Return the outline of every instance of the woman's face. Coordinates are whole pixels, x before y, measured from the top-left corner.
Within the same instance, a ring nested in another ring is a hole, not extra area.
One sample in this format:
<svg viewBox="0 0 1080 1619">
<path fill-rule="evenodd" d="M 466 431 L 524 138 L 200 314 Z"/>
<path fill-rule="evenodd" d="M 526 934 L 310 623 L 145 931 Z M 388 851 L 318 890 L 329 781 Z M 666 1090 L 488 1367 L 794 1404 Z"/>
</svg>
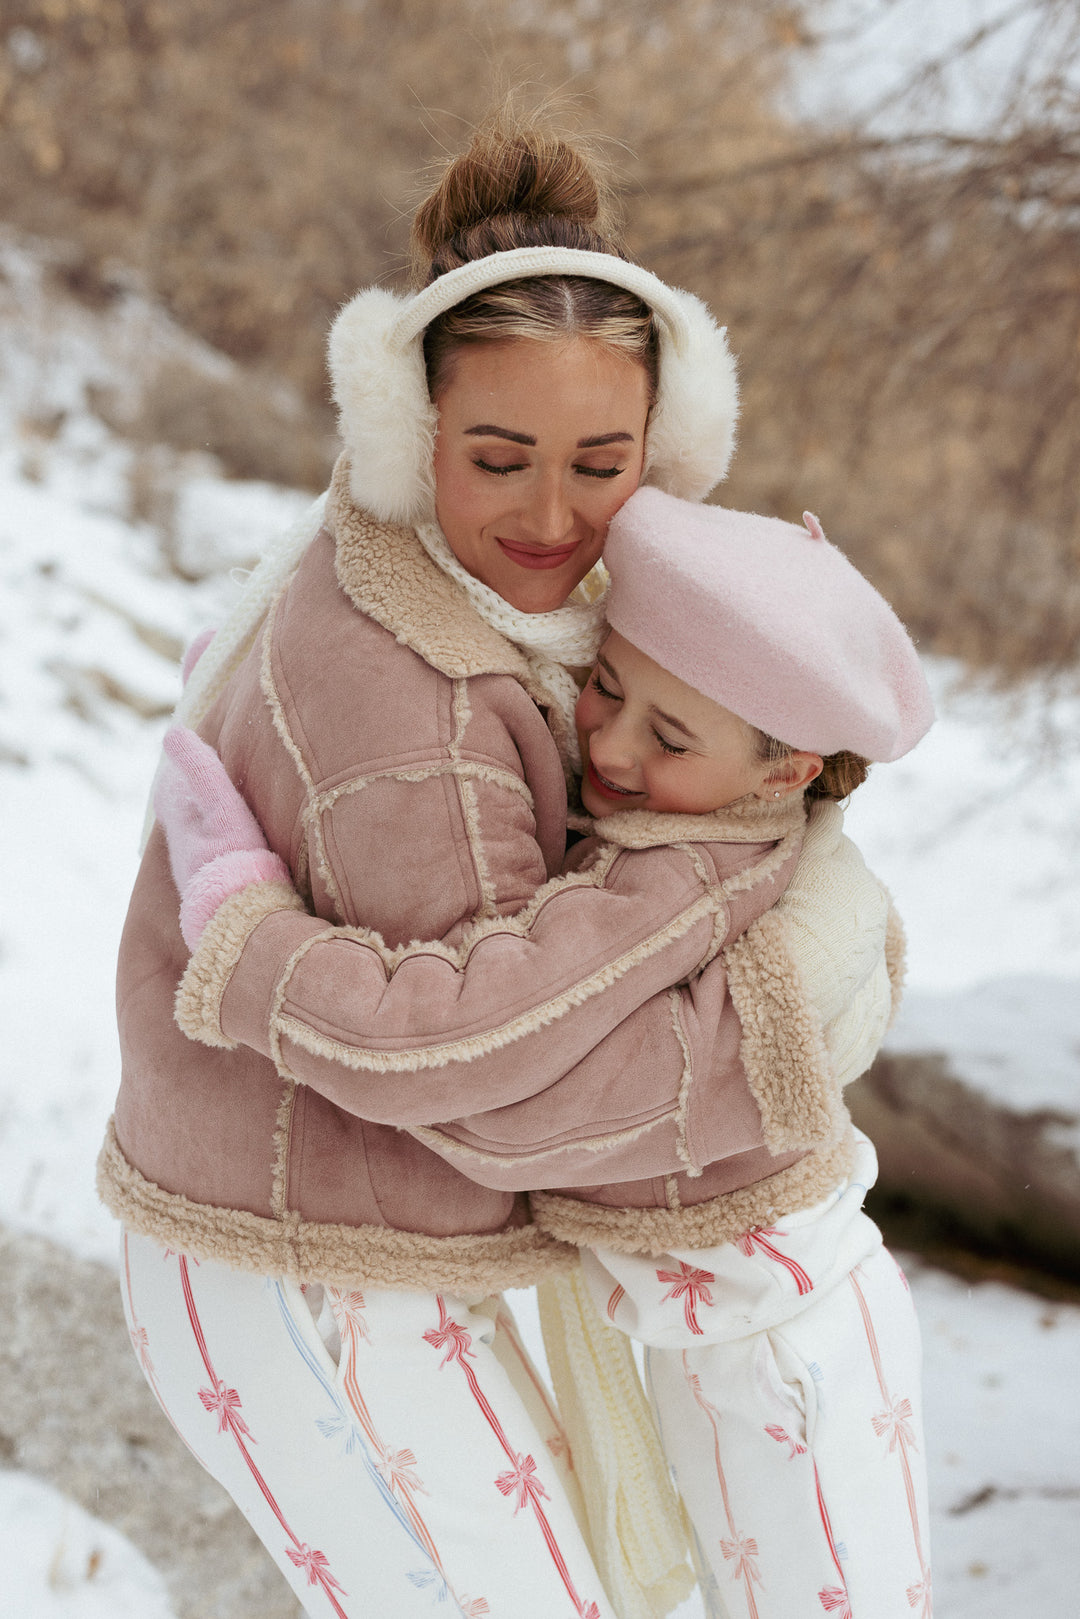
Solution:
<svg viewBox="0 0 1080 1619">
<path fill-rule="evenodd" d="M 439 416 L 434 462 L 437 518 L 452 551 L 467 571 L 524 613 L 543 613 L 559 608 L 600 557 L 610 519 L 637 486 L 642 472 L 649 389 L 647 374 L 639 364 L 592 340 L 573 338 L 561 343 L 521 340 L 463 348 L 455 359 L 451 378 L 436 400 Z"/>
</svg>

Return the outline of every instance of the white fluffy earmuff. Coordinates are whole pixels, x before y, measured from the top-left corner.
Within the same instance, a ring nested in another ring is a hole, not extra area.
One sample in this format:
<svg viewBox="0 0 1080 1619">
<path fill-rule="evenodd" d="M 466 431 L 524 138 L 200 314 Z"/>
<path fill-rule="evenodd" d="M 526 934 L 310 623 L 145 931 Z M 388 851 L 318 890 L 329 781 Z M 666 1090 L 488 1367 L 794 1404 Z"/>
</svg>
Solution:
<svg viewBox="0 0 1080 1619">
<path fill-rule="evenodd" d="M 670 287 L 649 272 L 612 255 L 554 247 L 516 249 L 475 260 L 443 275 L 417 294 L 401 295 L 379 288 L 363 290 L 341 309 L 329 336 L 329 367 L 344 445 L 350 456 L 350 487 L 355 502 L 382 520 L 411 525 L 435 520 L 433 460 L 437 412 L 427 393 L 422 334 L 433 319 L 483 287 L 536 275 L 581 275 L 604 281 L 632 291 L 650 307 L 660 323 L 659 387 L 647 434 L 644 482 L 686 499 L 702 500 L 724 476 L 731 456 L 738 405 L 735 365 L 726 341 L 726 329 L 718 327 L 704 304 L 690 293 Z"/>
</svg>

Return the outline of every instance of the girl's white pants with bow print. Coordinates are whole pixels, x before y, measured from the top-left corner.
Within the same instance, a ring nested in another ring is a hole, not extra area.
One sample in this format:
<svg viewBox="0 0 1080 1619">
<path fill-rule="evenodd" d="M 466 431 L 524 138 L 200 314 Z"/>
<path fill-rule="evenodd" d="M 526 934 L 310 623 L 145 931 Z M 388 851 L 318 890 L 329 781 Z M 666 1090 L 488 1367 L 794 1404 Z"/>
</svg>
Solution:
<svg viewBox="0 0 1080 1619">
<path fill-rule="evenodd" d="M 925 1451 L 921 1415 L 921 1348 L 908 1284 L 861 1205 L 878 1169 L 872 1144 L 860 1135 L 852 1178 L 818 1206 L 714 1248 L 647 1257 L 590 1249 L 582 1257 L 592 1299 L 608 1319 L 644 1345 L 646 1380 L 664 1449 L 693 1526 L 696 1560 L 709 1619 L 931 1619 Z"/>
<path fill-rule="evenodd" d="M 124 1232 L 121 1249 L 122 1292 L 133 1344 L 157 1401 L 201 1464 L 226 1488 L 273 1557 L 311 1619 L 366 1619 L 436 1614 L 477 1619 L 614 1619 L 576 1518 L 576 1483 L 566 1467 L 561 1429 L 503 1302 L 494 1298 L 472 1308 L 452 1295 L 378 1289 L 350 1292 L 258 1277 L 168 1251 L 152 1240 Z"/>
</svg>

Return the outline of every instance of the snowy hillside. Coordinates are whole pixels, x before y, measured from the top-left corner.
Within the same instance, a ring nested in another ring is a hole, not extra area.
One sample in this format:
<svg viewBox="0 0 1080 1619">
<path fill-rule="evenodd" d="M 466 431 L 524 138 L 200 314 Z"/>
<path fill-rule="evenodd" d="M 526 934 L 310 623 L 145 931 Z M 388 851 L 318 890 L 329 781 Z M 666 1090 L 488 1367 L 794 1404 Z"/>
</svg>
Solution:
<svg viewBox="0 0 1080 1619">
<path fill-rule="evenodd" d="M 112 1013 L 113 964 L 161 730 L 178 690 L 177 657 L 184 642 L 225 610 L 238 588 L 233 573 L 309 502 L 309 494 L 223 480 L 209 457 L 151 457 L 116 438 L 89 407 L 96 388 L 121 388 L 150 345 L 189 343 L 133 296 L 104 317 L 44 299 L 35 258 L 8 241 L 0 247 L 0 766 L 8 867 L 0 932 L 0 994 L 7 1037 L 0 1091 L 0 1227 L 44 1234 L 80 1256 L 112 1262 L 115 1231 L 93 1196 L 93 1161 L 118 1080 Z M 979 1086 L 1003 1088 L 1017 1107 L 1054 1108 L 1065 1121 L 1080 1117 L 1080 758 L 1080 702 L 1075 695 L 962 689 L 955 667 L 933 666 L 941 722 L 910 759 L 878 771 L 853 801 L 848 828 L 895 895 L 910 932 L 909 1002 L 893 1044 L 955 1044 Z M 1080 1491 L 1080 1416 L 1073 1386 L 1080 1348 L 1080 1311 L 991 1286 L 970 1288 L 914 1262 L 909 1266 L 925 1329 L 938 1605 L 940 1619 L 1050 1619 L 1070 1610 L 1080 1573 L 1075 1520 Z M 0 1558 L 20 1574 L 0 1592 L 0 1619 L 126 1619 L 170 1612 L 153 1573 L 119 1537 L 88 1525 L 29 1476 L 0 1472 Z M 135 517 L 149 475 L 168 495 L 157 527 Z M 200 349 L 195 359 L 210 368 L 228 363 Z"/>
</svg>

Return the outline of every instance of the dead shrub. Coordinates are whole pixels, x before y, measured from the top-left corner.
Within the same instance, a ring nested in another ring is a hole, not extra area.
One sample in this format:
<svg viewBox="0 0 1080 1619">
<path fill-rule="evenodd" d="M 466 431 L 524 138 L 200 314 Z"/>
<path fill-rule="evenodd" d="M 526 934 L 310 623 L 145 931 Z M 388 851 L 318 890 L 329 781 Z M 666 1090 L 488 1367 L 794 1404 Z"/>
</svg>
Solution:
<svg viewBox="0 0 1080 1619">
<path fill-rule="evenodd" d="M 124 401 L 102 390 L 95 391 L 94 409 L 110 427 L 142 446 L 167 445 L 176 450 L 206 452 L 218 458 L 231 476 L 318 490 L 325 486 L 337 446 L 334 425 L 329 409 L 307 404 L 297 392 L 265 369 L 230 368 L 228 375 L 217 377 L 174 355 L 148 365 L 146 376 Z"/>
<path fill-rule="evenodd" d="M 819 133 L 791 127 L 776 109 L 775 77 L 814 19 L 814 5 L 677 0 L 368 0 L 363 4 L 233 0 L 6 0 L 2 37 L 24 41 L 0 68 L 0 209 L 15 224 L 77 243 L 73 273 L 91 298 L 107 296 L 111 263 L 127 263 L 183 323 L 253 370 L 250 381 L 219 392 L 175 371 L 156 381 L 142 430 L 185 447 L 211 445 L 235 471 L 309 485 L 323 481 L 326 459 L 325 331 L 336 309 L 361 283 L 400 278 L 415 177 L 434 149 L 456 150 L 506 78 L 569 84 L 627 180 L 629 246 L 650 267 L 703 295 L 729 325 L 743 380 L 742 438 L 724 501 L 792 517 L 808 506 L 891 599 L 926 645 L 1002 671 L 1075 667 L 1080 639 L 1078 486 L 1074 468 L 1080 431 L 1080 173 L 1069 6 L 1062 0 L 1029 0 L 1063 42 L 1050 69 L 1019 75 L 1010 115 L 980 140 L 871 138 L 865 131 Z M 274 408 L 271 375 L 294 383 L 313 413 L 306 423 Z"/>
</svg>

